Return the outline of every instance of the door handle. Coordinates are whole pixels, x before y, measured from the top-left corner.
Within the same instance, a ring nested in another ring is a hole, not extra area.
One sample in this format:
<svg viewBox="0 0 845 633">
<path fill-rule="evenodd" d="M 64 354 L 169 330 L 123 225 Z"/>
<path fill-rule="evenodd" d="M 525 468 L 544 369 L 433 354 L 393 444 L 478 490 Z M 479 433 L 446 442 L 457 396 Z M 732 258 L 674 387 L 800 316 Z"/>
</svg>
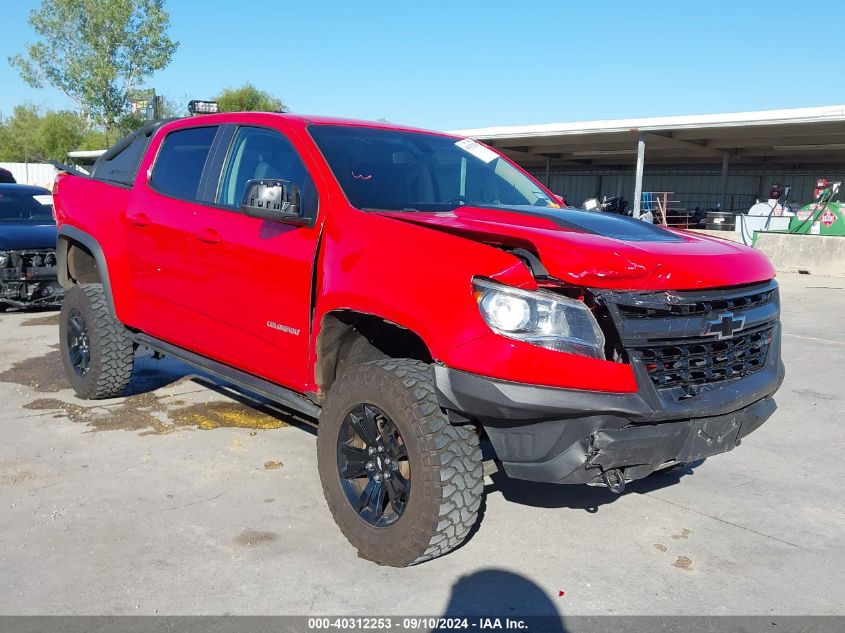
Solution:
<svg viewBox="0 0 845 633">
<path fill-rule="evenodd" d="M 142 212 L 137 213 L 127 213 L 126 217 L 129 222 L 137 226 L 142 227 L 148 226 L 151 222 L 149 216 Z"/>
<path fill-rule="evenodd" d="M 221 238 L 220 234 L 215 230 L 211 228 L 204 228 L 196 234 L 199 240 L 209 244 L 216 244 L 220 242 Z"/>
</svg>

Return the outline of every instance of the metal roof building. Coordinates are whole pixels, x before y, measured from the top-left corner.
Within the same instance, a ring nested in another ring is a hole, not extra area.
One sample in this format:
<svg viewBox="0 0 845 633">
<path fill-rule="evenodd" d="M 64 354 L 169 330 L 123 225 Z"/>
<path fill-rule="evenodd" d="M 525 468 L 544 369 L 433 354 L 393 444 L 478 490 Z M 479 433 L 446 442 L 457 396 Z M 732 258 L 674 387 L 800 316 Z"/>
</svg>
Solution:
<svg viewBox="0 0 845 633">
<path fill-rule="evenodd" d="M 811 201 L 815 178 L 845 180 L 845 105 L 736 113 L 628 119 L 518 126 L 503 126 L 452 131 L 482 141 L 498 149 L 536 175 L 556 193 L 564 195 L 571 204 L 580 205 L 585 198 L 604 195 L 626 195 L 633 203 L 636 197 L 638 152 L 642 154 L 641 191 L 668 191 L 685 208 L 713 208 L 720 204 L 724 210 L 745 211 L 758 198 L 766 198 L 773 182 L 793 186 L 791 200 L 802 204 Z"/>
</svg>

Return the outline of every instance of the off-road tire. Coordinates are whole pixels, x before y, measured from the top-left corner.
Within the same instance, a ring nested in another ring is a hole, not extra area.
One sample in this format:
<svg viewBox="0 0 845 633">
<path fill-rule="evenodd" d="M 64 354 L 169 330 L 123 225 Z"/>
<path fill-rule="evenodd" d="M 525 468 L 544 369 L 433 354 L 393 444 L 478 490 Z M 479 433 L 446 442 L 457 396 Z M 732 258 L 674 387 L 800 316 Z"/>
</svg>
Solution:
<svg viewBox="0 0 845 633">
<path fill-rule="evenodd" d="M 62 360 L 66 375 L 77 396 L 84 399 L 104 399 L 120 396 L 131 379 L 134 361 L 134 346 L 125 327 L 111 315 L 102 286 L 98 284 L 87 284 L 70 288 L 64 298 L 60 315 L 60 346 Z M 90 351 L 90 367 L 84 375 L 77 373 L 71 361 L 67 335 L 69 316 L 77 310 L 86 324 Z"/>
<path fill-rule="evenodd" d="M 464 541 L 477 519 L 483 491 L 482 458 L 478 435 L 473 425 L 452 425 L 440 407 L 433 387 L 430 366 L 422 362 L 405 359 L 383 359 L 350 367 L 331 387 L 321 412 L 317 441 L 318 467 L 323 489 L 329 508 L 338 527 L 362 557 L 382 565 L 402 567 L 432 559 L 452 551 Z M 387 527 L 376 527 L 364 521 L 351 505 L 342 488 L 337 459 L 338 438 L 345 415 L 362 403 L 374 405 L 391 418 L 407 446 L 411 486 L 407 504 L 401 516 Z"/>
</svg>

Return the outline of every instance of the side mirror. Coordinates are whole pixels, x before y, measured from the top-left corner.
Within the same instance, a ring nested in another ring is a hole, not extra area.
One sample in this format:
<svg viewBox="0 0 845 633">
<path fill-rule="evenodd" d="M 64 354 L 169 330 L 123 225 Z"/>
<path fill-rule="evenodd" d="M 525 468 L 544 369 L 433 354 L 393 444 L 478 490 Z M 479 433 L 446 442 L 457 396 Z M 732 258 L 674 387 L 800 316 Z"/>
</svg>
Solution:
<svg viewBox="0 0 845 633">
<path fill-rule="evenodd" d="M 299 187 L 285 180 L 265 179 L 253 179 L 247 181 L 240 209 L 247 216 L 271 221 L 292 223 L 305 222 L 301 215 L 301 196 Z"/>
</svg>

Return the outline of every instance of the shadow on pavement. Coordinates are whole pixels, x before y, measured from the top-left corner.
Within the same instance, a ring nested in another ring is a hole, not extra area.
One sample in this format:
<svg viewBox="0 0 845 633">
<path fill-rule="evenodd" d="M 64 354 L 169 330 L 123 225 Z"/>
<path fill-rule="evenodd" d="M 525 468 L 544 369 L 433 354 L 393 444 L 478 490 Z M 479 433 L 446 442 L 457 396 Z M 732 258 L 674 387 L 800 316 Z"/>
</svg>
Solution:
<svg viewBox="0 0 845 633">
<path fill-rule="evenodd" d="M 130 382 L 123 395 L 130 396 L 151 392 L 170 385 L 188 377 L 194 377 L 196 370 L 174 358 L 164 358 L 156 359 L 151 352 L 139 351 L 135 356 L 133 372 Z"/>
<path fill-rule="evenodd" d="M 695 474 L 693 470 L 705 460 L 700 460 L 682 466 L 657 472 L 643 479 L 628 483 L 626 490 L 622 495 L 615 494 L 601 486 L 549 484 L 512 479 L 500 471 L 492 476 L 493 484 L 485 487 L 485 494 L 500 492 L 510 502 L 542 508 L 566 508 L 582 510 L 592 513 L 597 512 L 599 507 L 612 503 L 627 493 L 645 494 L 678 483 L 683 477 Z"/>
<path fill-rule="evenodd" d="M 286 425 L 300 428 L 316 436 L 315 421 L 259 395 L 241 390 L 179 360 L 169 356 L 156 359 L 152 353 L 144 351 L 136 354 L 133 374 L 124 396 L 133 396 L 154 392 L 158 389 L 172 385 L 182 380 L 189 380 L 220 394 L 235 402 L 248 407 L 260 413 L 274 417 Z"/>
<path fill-rule="evenodd" d="M 316 420 L 287 408 L 259 395 L 254 395 L 245 391 L 240 390 L 233 386 L 219 382 L 215 382 L 213 378 L 202 375 L 195 375 L 191 378 L 196 382 L 238 403 L 274 417 L 287 425 L 299 428 L 316 437 L 317 432 L 316 427 Z"/>
<path fill-rule="evenodd" d="M 545 625 L 542 630 L 561 632 L 565 631 L 561 621 L 561 614 L 547 593 L 533 581 L 523 576 L 506 570 L 492 568 L 477 571 L 459 578 L 452 587 L 449 602 L 442 617 L 447 618 L 470 616 L 521 618 L 525 617 L 542 618 Z"/>
</svg>

